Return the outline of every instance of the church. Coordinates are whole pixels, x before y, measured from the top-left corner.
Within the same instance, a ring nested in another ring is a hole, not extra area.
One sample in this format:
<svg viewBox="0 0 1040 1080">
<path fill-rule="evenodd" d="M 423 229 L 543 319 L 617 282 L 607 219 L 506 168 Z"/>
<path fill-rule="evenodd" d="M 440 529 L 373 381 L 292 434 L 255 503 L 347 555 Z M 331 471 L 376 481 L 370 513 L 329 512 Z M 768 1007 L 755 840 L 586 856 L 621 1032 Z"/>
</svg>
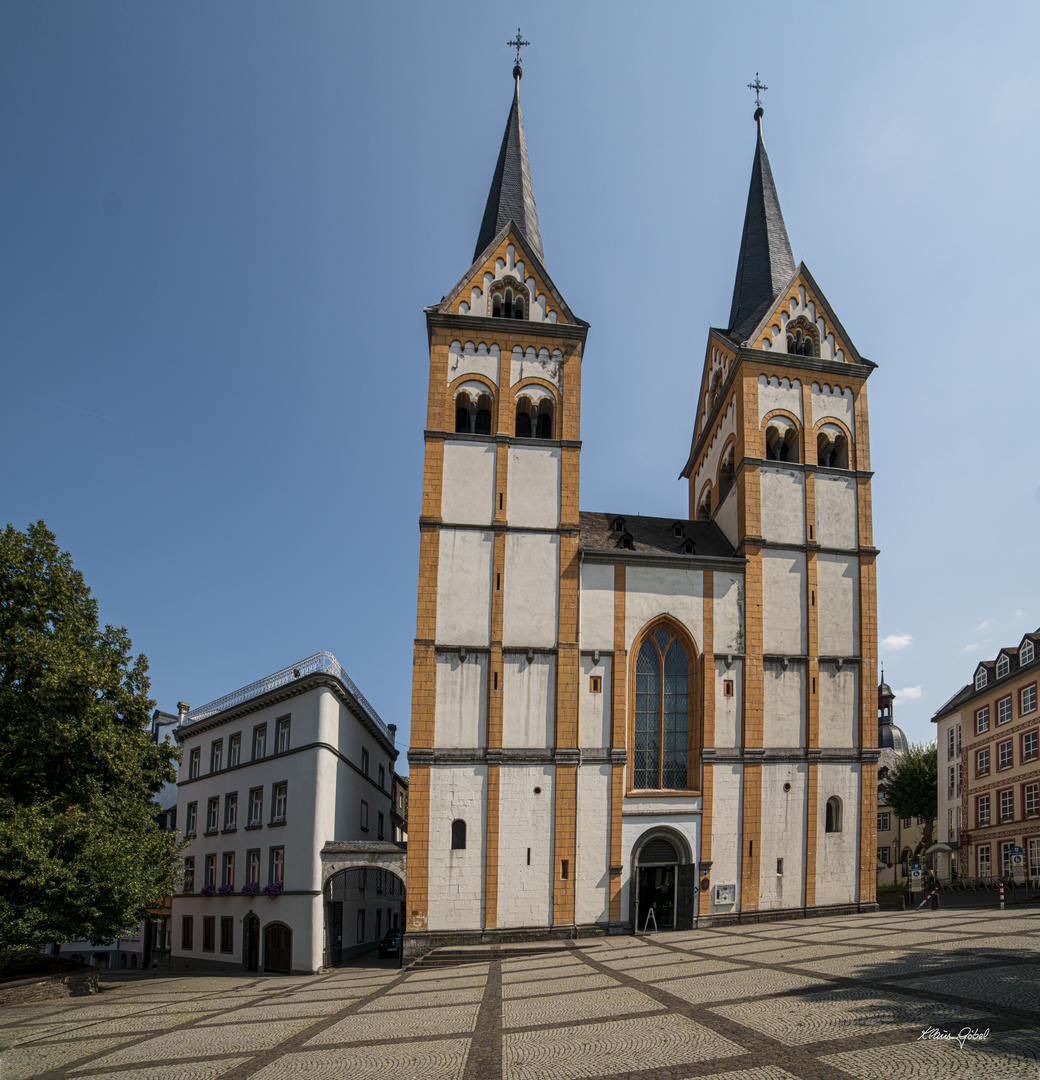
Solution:
<svg viewBox="0 0 1040 1080">
<path fill-rule="evenodd" d="M 807 268 L 794 260 L 763 140 L 761 107 L 731 309 L 724 326 L 708 328 L 688 461 L 675 463 L 688 487 L 686 518 L 580 509 L 582 365 L 589 325 L 572 311 L 545 266 L 519 94 L 522 74 L 518 56 L 512 101 L 471 265 L 440 302 L 427 308 L 429 371 L 411 726 L 406 956 L 442 945 L 636 932 L 875 909 L 877 770 L 877 635 L 866 380 L 876 365 L 861 356 Z"/>
</svg>

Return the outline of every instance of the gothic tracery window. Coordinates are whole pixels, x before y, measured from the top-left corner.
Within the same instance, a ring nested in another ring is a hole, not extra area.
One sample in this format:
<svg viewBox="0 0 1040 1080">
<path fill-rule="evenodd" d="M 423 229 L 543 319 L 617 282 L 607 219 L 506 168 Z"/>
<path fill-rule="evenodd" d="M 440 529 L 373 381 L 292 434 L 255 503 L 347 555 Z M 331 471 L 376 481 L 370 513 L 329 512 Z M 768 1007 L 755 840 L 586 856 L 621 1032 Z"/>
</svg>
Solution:
<svg viewBox="0 0 1040 1080">
<path fill-rule="evenodd" d="M 636 667 L 634 730 L 633 789 L 686 789 L 688 785 L 688 756 L 690 677 L 690 662 L 683 644 L 663 625 L 644 639 L 637 656 Z"/>
</svg>

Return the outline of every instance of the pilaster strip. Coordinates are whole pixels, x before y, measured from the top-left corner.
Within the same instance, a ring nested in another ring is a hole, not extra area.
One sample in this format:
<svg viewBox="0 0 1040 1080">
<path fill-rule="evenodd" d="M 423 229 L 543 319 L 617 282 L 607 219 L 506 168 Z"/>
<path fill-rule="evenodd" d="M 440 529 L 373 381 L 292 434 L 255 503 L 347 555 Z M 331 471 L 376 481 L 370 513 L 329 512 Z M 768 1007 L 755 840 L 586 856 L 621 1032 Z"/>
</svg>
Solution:
<svg viewBox="0 0 1040 1080">
<path fill-rule="evenodd" d="M 509 443 L 499 441 L 496 445 L 496 480 L 493 525 L 500 526 L 507 524 L 508 498 Z M 502 432 L 498 434 L 508 434 Z"/>
<path fill-rule="evenodd" d="M 485 925 L 488 929 L 497 927 L 497 908 L 499 873 L 499 850 L 500 766 L 496 763 L 489 763 L 487 767 L 487 789 L 485 858 Z"/>
<path fill-rule="evenodd" d="M 626 566 L 620 565 L 614 567 L 614 614 L 611 707 L 611 748 L 624 749 L 626 745 L 627 721 L 627 654 L 625 646 Z M 620 868 L 622 857 L 622 813 L 624 794 L 624 765 L 615 764 L 612 769 L 610 845 L 610 866 Z M 623 872 L 619 870 L 610 873 L 610 920 L 615 923 L 621 920 L 621 887 Z"/>
<path fill-rule="evenodd" d="M 576 842 L 577 792 L 577 765 L 557 765 L 555 772 L 555 857 L 553 896 L 553 925 L 572 925 L 575 921 Z M 563 877 L 565 861 L 567 876 Z"/>
<path fill-rule="evenodd" d="M 561 449 L 561 476 L 560 521 L 561 527 L 575 527 L 579 525 L 579 488 L 580 452 L 577 447 L 566 446 Z"/>
<path fill-rule="evenodd" d="M 878 639 L 876 584 L 876 558 L 872 555 L 861 555 L 859 560 L 860 570 L 860 639 L 861 649 L 859 741 L 860 747 L 875 747 L 877 743 L 877 675 Z M 877 789 L 875 766 L 871 763 L 860 767 L 861 798 L 860 843 L 860 902 L 874 901 L 876 895 L 875 849 L 876 837 Z"/>
<path fill-rule="evenodd" d="M 703 705 L 701 747 L 714 747 L 715 735 L 716 670 L 714 648 L 714 572 L 706 569 L 703 573 L 703 613 L 702 622 L 703 652 L 702 656 L 703 688 L 702 695 Z M 713 765 L 702 763 L 699 785 L 702 795 L 701 835 L 699 861 L 711 861 L 712 827 Z"/>
<path fill-rule="evenodd" d="M 819 766 L 817 762 L 812 761 L 807 764 L 806 819 L 805 905 L 808 909 L 816 904 L 817 861 L 818 795 L 818 780 Z"/>
<path fill-rule="evenodd" d="M 447 420 L 449 413 L 448 387 L 451 381 L 448 376 L 449 350 L 452 334 L 441 329 L 432 335 L 430 347 L 430 365 L 428 395 L 427 430 L 448 430 Z M 450 427 L 454 431 L 454 422 Z"/>
<path fill-rule="evenodd" d="M 758 762 L 745 762 L 743 770 L 743 813 L 741 886 L 740 911 L 745 912 L 758 910 L 760 894 L 760 868 L 763 854 L 761 848 L 762 802 L 762 764 Z"/>
<path fill-rule="evenodd" d="M 808 667 L 805 690 L 806 698 L 806 745 L 811 748 L 819 748 L 819 633 L 818 602 L 818 557 L 816 552 L 810 551 L 806 555 L 807 579 L 807 593 L 806 597 L 807 609 Z"/>
<path fill-rule="evenodd" d="M 426 438 L 425 447 L 422 511 L 423 518 L 430 521 L 439 521 L 441 517 L 444 458 L 444 438 Z"/>
<path fill-rule="evenodd" d="M 763 579 L 762 548 L 756 545 L 748 545 L 745 572 L 745 633 L 746 643 L 744 669 L 743 720 L 743 747 L 763 747 L 764 671 L 762 658 L 763 650 Z"/>
<path fill-rule="evenodd" d="M 423 764 L 412 764 L 410 768 L 408 829 L 409 837 L 407 867 L 406 923 L 408 931 L 427 931 L 429 922 L 428 904 L 430 779 L 431 775 L 430 766 Z"/>
</svg>

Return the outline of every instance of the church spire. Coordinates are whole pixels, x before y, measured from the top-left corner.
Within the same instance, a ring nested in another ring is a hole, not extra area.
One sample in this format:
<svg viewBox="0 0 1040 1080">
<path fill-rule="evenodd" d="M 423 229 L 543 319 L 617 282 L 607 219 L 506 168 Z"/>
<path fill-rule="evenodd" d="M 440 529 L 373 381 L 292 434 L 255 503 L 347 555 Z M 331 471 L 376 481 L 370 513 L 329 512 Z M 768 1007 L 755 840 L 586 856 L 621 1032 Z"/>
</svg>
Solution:
<svg viewBox="0 0 1040 1080">
<path fill-rule="evenodd" d="M 757 125 L 757 141 L 737 269 L 729 325 L 729 332 L 739 339 L 751 331 L 769 303 L 775 298 L 794 273 L 795 265 L 780 207 L 762 134 L 762 108 L 758 106 L 754 115 Z"/>
<path fill-rule="evenodd" d="M 474 262 L 503 227 L 512 221 L 540 262 L 544 263 L 542 245 L 530 171 L 522 116 L 519 98 L 519 87 L 522 74 L 519 57 L 513 71 L 515 84 L 514 95 L 474 254 Z"/>
</svg>

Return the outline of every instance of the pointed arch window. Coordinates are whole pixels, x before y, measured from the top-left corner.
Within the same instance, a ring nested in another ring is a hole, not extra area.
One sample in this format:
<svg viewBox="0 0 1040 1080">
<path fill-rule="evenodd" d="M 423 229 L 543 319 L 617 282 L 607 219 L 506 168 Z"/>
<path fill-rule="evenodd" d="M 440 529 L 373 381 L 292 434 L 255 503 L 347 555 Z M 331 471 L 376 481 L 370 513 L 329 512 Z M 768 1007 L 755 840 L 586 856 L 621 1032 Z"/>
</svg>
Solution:
<svg viewBox="0 0 1040 1080">
<path fill-rule="evenodd" d="M 689 786 L 689 744 L 692 665 L 682 642 L 665 626 L 660 626 L 643 640 L 636 659 L 634 716 L 634 749 L 632 783 L 633 789 L 661 789 L 684 790 Z"/>
</svg>

